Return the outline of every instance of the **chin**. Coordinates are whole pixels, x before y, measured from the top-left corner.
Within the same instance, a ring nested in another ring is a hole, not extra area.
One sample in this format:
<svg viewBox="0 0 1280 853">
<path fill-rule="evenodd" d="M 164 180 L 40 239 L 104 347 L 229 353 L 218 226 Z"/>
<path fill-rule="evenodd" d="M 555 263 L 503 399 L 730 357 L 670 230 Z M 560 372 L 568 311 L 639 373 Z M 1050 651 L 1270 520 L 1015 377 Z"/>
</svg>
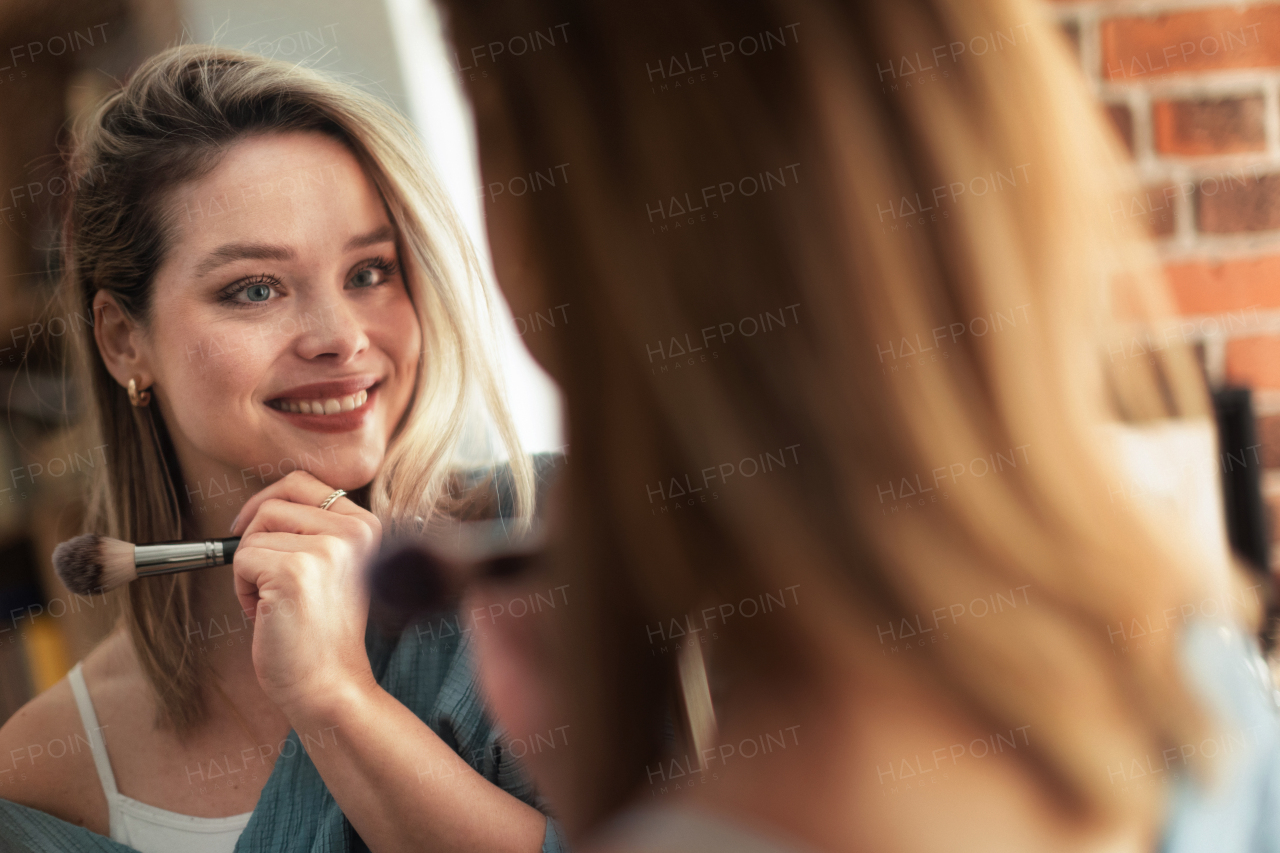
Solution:
<svg viewBox="0 0 1280 853">
<path fill-rule="evenodd" d="M 365 474 L 353 474 L 349 476 L 342 476 L 336 477 L 331 480 L 319 475 L 318 478 L 335 489 L 342 489 L 348 492 L 353 492 L 370 484 L 376 475 L 376 471 Z"/>
<path fill-rule="evenodd" d="M 294 470 L 306 471 L 326 485 L 351 492 L 372 482 L 385 457 L 385 448 L 377 441 L 343 441 L 341 436 L 326 437 L 319 441 L 309 441 L 301 446 L 278 436 L 272 436 L 272 440 L 264 444 L 267 449 L 249 454 L 250 461 L 235 464 L 262 485 L 277 481 Z"/>
<path fill-rule="evenodd" d="M 319 469 L 312 472 L 317 478 L 336 489 L 340 488 L 350 492 L 368 485 L 375 477 L 380 467 L 383 456 L 380 452 L 376 464 L 345 465 L 340 468 Z"/>
</svg>

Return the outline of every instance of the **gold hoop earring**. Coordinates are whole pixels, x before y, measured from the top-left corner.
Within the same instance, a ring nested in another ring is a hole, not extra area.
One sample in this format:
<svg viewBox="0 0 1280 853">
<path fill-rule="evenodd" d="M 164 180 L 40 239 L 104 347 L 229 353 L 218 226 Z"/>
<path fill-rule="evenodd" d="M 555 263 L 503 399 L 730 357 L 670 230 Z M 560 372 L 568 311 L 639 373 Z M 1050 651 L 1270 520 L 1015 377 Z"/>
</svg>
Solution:
<svg viewBox="0 0 1280 853">
<path fill-rule="evenodd" d="M 149 405 L 151 398 L 151 392 L 147 390 L 138 391 L 137 387 L 137 383 L 134 378 L 130 378 L 127 385 L 127 391 L 131 404 L 136 407 L 145 407 Z"/>
</svg>

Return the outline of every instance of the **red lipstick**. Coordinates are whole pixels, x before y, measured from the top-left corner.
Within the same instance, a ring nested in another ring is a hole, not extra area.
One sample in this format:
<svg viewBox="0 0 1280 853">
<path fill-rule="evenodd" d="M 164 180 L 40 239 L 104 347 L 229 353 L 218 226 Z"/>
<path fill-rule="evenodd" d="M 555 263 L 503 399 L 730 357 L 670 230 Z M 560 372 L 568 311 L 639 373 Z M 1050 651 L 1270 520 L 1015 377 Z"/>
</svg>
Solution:
<svg viewBox="0 0 1280 853">
<path fill-rule="evenodd" d="M 266 401 L 265 405 L 293 425 L 310 431 L 330 433 L 349 432 L 360 428 L 372 411 L 380 383 L 376 377 L 357 376 L 340 379 L 295 386 Z"/>
</svg>

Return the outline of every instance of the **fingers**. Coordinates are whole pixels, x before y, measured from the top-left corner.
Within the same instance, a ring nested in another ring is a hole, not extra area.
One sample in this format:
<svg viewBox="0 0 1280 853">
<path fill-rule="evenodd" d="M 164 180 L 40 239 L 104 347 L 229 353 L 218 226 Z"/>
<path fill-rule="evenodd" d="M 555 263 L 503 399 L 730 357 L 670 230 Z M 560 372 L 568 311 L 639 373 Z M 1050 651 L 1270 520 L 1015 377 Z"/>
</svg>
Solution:
<svg viewBox="0 0 1280 853">
<path fill-rule="evenodd" d="M 260 586 L 268 575 L 274 571 L 279 558 L 264 549 L 250 548 L 237 549 L 233 565 L 234 585 L 237 597 L 244 612 L 253 620 L 256 616 L 257 604 L 261 597 Z"/>
<path fill-rule="evenodd" d="M 278 532 L 258 532 L 246 536 L 243 541 L 249 543 L 237 549 L 233 565 L 235 591 L 243 610 L 253 619 L 262 602 L 278 604 L 281 600 L 304 595 L 309 590 L 316 594 L 322 586 L 345 591 L 340 594 L 353 601 L 360 602 L 368 600 L 358 553 L 353 551 L 347 541 L 330 535 L 306 535 Z"/>
<path fill-rule="evenodd" d="M 239 534 L 242 540 L 233 561 L 237 597 L 245 611 L 253 615 L 264 598 L 270 599 L 272 588 L 281 584 L 290 589 L 293 577 L 310 563 L 339 570 L 351 569 L 354 576 L 363 576 L 363 565 L 377 550 L 381 540 L 381 524 L 375 516 L 344 497 L 324 509 L 319 506 L 335 490 L 306 471 L 297 470 L 265 488 L 247 501 L 232 527 L 232 534 Z M 316 559 L 312 561 L 300 557 L 304 553 Z M 325 572 L 328 578 L 334 578 L 334 572 Z"/>
<path fill-rule="evenodd" d="M 252 577 L 261 577 L 260 571 L 242 573 L 242 568 L 248 565 L 248 560 L 236 568 L 234 574 L 234 583 L 236 595 L 244 613 L 252 620 L 256 617 L 257 603 L 260 597 L 256 583 L 247 578 Z M 255 569 L 261 569 L 258 565 Z"/>
<path fill-rule="evenodd" d="M 258 560 L 258 554 L 266 552 L 274 555 L 267 561 L 273 572 L 287 567 L 294 576 L 302 576 L 321 571 L 326 581 L 343 572 L 350 572 L 363 583 L 363 560 L 359 551 L 353 549 L 348 541 L 332 535 L 314 535 L 279 532 L 259 532 L 247 535 L 242 541 L 249 543 L 247 547 L 237 548 L 236 561 L 240 560 L 242 551 L 252 554 L 245 558 L 246 565 Z M 259 572 L 252 575 L 247 570 L 243 575 L 257 585 L 268 578 Z M 281 561 L 277 555 L 307 555 L 310 559 L 286 559 Z"/>
<path fill-rule="evenodd" d="M 317 508 L 335 489 L 324 483 L 307 471 L 295 470 L 280 480 L 266 487 L 249 499 L 241 509 L 228 534 L 233 536 L 246 529 L 264 502 L 275 499 Z M 337 499 L 326 511 L 342 515 L 352 515 L 366 512 L 345 497 Z"/>
<path fill-rule="evenodd" d="M 339 562 L 342 558 L 341 549 L 346 546 L 340 538 L 325 534 L 303 533 L 276 531 L 259 531 L 247 534 L 242 540 L 243 545 L 237 549 L 236 555 L 237 559 L 241 552 L 250 548 L 283 553 L 312 553 L 325 558 L 331 562 Z"/>
<path fill-rule="evenodd" d="M 294 606 L 283 611 L 296 610 L 296 597 L 283 588 L 276 588 L 267 584 L 272 579 L 279 580 L 283 571 L 288 571 L 288 561 L 295 559 L 290 554 L 263 549 L 250 549 L 255 554 L 243 562 L 235 563 L 234 581 L 237 598 L 244 612 L 252 622 L 256 622 L 259 615 L 279 608 L 293 600 Z"/>
<path fill-rule="evenodd" d="M 258 506 L 255 515 L 242 534 L 242 540 L 250 539 L 256 534 L 264 532 L 288 533 L 306 535 L 331 535 L 350 540 L 361 549 L 375 547 L 380 539 L 380 526 L 375 517 L 357 507 L 358 514 L 345 515 L 278 498 L 269 498 Z"/>
</svg>

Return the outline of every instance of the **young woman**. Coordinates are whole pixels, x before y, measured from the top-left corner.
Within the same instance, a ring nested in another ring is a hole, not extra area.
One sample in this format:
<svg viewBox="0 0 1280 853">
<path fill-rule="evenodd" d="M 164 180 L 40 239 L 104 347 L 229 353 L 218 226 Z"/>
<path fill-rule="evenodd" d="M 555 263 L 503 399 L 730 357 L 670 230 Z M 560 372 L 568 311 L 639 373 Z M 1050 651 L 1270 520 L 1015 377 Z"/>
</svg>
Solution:
<svg viewBox="0 0 1280 853">
<path fill-rule="evenodd" d="M 1277 850 L 1276 716 L 1262 666 L 1231 619 L 1213 626 L 1202 614 L 1247 614 L 1249 597 L 1233 587 L 1221 533 L 1196 542 L 1188 519 L 1147 508 L 1108 437 L 1142 435 L 1174 420 L 1208 432 L 1206 393 L 1192 359 L 1162 317 L 1158 265 L 1138 221 L 1116 213 L 1138 192 L 1063 39 L 1031 0 L 757 0 L 596 5 L 522 0 L 445 0 L 456 44 L 484 44 L 550 21 L 569 21 L 573 39 L 469 78 L 485 175 L 529 174 L 549 163 L 572 162 L 573 183 L 488 206 L 497 275 L 516 312 L 571 302 L 574 324 L 528 342 L 565 391 L 572 449 L 548 550 L 524 591 L 569 583 L 572 607 L 486 627 L 481 670 L 498 719 L 514 737 L 569 725 L 570 744 L 530 756 L 528 765 L 574 839 L 600 850 L 1050 851 Z M 664 736 L 673 696 L 691 707 L 684 739 Z M 1161 475 L 1187 464 L 1215 467 L 1209 440 L 1193 460 L 1165 457 Z M 479 591 L 475 604 L 520 592 L 502 584 Z"/>
<path fill-rule="evenodd" d="M 77 377 L 87 392 L 91 425 L 111 457 L 92 493 L 87 529 L 135 543 L 243 536 L 233 566 L 134 582 L 120 594 L 120 626 L 63 680 L 20 711 L 0 731 L 0 754 L 31 757 L 4 775 L 0 830 L 8 849 L 99 849 L 106 843 L 72 824 L 147 853 L 249 849 L 348 849 L 357 833 L 370 850 L 535 850 L 555 837 L 478 704 L 465 645 L 409 629 L 396 644 L 369 633 L 362 569 L 388 532 L 413 531 L 452 512 L 466 499 L 449 464 L 478 389 L 510 451 L 518 520 L 531 514 L 532 470 L 519 448 L 490 357 L 482 293 L 469 245 L 406 121 L 369 96 L 296 66 L 222 49 L 183 45 L 152 58 L 97 110 L 75 141 L 63 256 L 65 310 L 93 316 L 92 337 L 80 341 Z M 80 749 L 20 752 L 68 736 Z"/>
</svg>

